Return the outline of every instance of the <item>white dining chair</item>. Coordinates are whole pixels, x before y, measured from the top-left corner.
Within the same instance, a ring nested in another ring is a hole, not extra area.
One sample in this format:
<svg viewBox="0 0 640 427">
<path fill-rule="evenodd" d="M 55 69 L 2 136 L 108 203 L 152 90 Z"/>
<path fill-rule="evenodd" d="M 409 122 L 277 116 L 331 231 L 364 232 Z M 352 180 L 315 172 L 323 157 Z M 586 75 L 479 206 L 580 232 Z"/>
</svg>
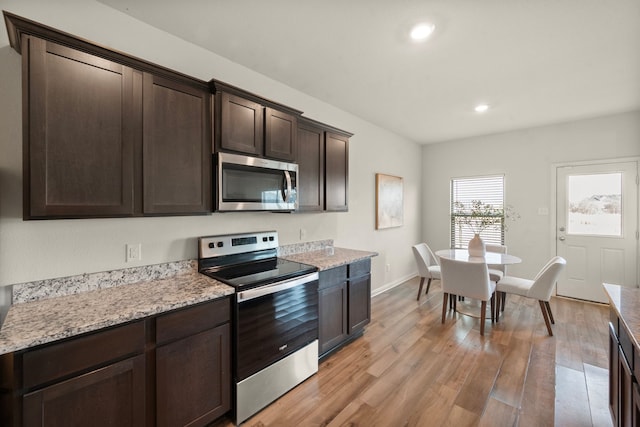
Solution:
<svg viewBox="0 0 640 427">
<path fill-rule="evenodd" d="M 437 259 L 429 247 L 426 243 L 420 243 L 413 246 L 412 248 L 414 256 L 418 269 L 419 274 L 421 278 L 417 298 L 419 300 L 425 279 L 428 279 L 425 295 L 428 294 L 432 279 L 441 280 L 441 270 Z"/>
<path fill-rule="evenodd" d="M 491 300 L 491 320 L 494 321 L 495 305 L 495 295 L 496 283 L 490 280 L 488 269 L 486 263 L 481 263 L 451 260 L 452 259 L 440 258 L 441 274 L 441 281 L 443 293 L 442 323 L 445 322 L 448 295 L 467 297 L 481 301 L 480 326 L 480 334 L 484 336 L 484 329 L 486 317 L 486 307 L 487 301 Z"/>
<path fill-rule="evenodd" d="M 488 264 L 488 267 L 490 276 L 490 280 L 497 282 L 506 274 L 506 265 L 502 264 Z M 486 244 L 486 251 L 489 252 L 505 254 L 507 253 L 507 246 L 503 245 L 493 244 Z"/>
<path fill-rule="evenodd" d="M 496 283 L 506 275 L 506 264 L 488 264 L 490 280 L 496 282 Z M 498 244 L 486 244 L 485 248 L 487 252 L 491 252 L 495 253 L 506 254 L 507 252 L 507 246 Z M 505 294 L 502 294 L 502 307 L 504 307 L 505 302 L 506 298 Z M 500 307 L 499 303 L 496 307 Z"/>
<path fill-rule="evenodd" d="M 566 265 L 566 260 L 559 256 L 553 256 L 532 280 L 518 277 L 505 275 L 497 284 L 496 291 L 499 295 L 508 293 L 522 296 L 538 300 L 545 322 L 549 335 L 554 336 L 550 325 L 555 323 L 549 302 L 554 287 L 560 274 Z M 499 310 L 496 310 L 496 322 L 499 318 Z M 504 312 L 504 306 L 500 309 Z M 502 299 L 498 297 L 498 302 Z"/>
</svg>

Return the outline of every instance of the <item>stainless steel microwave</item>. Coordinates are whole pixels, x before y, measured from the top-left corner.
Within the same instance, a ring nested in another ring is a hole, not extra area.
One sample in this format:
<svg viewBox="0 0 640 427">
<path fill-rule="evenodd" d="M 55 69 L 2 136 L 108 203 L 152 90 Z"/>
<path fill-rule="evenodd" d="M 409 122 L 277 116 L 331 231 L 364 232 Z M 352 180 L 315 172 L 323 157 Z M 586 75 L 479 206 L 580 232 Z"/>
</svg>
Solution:
<svg viewBox="0 0 640 427">
<path fill-rule="evenodd" d="M 279 161 L 227 153 L 217 153 L 216 175 L 217 179 L 216 189 L 217 193 L 217 211 L 294 211 L 298 208 L 297 189 L 298 165 Z"/>
</svg>

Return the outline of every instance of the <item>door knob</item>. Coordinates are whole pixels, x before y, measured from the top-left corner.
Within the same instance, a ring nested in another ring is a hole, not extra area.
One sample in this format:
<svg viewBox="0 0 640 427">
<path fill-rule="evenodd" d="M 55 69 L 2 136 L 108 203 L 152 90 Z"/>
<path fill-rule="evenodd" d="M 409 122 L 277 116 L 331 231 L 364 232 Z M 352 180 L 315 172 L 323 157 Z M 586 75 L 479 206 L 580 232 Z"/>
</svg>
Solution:
<svg viewBox="0 0 640 427">
<path fill-rule="evenodd" d="M 563 226 L 562 225 L 559 229 L 559 231 L 563 231 L 561 232 L 565 231 L 565 227 Z"/>
<path fill-rule="evenodd" d="M 564 236 L 560 236 L 558 239 L 561 241 L 565 241 L 565 237 Z"/>
</svg>

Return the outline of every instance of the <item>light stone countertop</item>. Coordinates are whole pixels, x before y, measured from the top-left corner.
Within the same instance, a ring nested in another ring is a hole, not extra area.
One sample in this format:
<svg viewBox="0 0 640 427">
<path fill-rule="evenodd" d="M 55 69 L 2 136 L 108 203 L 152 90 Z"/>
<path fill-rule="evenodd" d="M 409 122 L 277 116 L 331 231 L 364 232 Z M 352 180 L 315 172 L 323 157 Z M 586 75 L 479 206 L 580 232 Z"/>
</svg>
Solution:
<svg viewBox="0 0 640 427">
<path fill-rule="evenodd" d="M 631 288 L 618 285 L 605 283 L 603 287 L 609 299 L 611 306 L 617 314 L 621 322 L 631 337 L 636 348 L 640 350 L 640 289 L 636 288 Z"/>
<path fill-rule="evenodd" d="M 197 262 L 189 261 L 85 275 L 14 285 L 14 303 L 10 308 L 0 330 L 0 355 L 25 349 L 169 311 L 233 294 L 235 289 L 197 272 Z M 376 256 L 378 253 L 330 246 L 332 241 L 322 241 L 322 249 L 296 253 L 282 253 L 280 257 L 316 266 L 320 270 L 325 270 Z M 295 245 L 285 249 L 290 251 L 314 249 L 308 245 L 303 246 Z"/>
<path fill-rule="evenodd" d="M 329 247 L 324 249 L 320 250 L 306 252 L 282 256 L 286 259 L 316 266 L 320 271 L 329 269 L 361 260 L 377 256 L 379 253 L 373 252 L 335 247 Z"/>
<path fill-rule="evenodd" d="M 173 276 L 161 279 L 144 281 L 69 295 L 49 298 L 12 305 L 0 330 L 0 354 L 16 351 L 135 320 L 233 294 L 233 288 L 199 273 L 196 268 L 178 272 Z"/>
</svg>

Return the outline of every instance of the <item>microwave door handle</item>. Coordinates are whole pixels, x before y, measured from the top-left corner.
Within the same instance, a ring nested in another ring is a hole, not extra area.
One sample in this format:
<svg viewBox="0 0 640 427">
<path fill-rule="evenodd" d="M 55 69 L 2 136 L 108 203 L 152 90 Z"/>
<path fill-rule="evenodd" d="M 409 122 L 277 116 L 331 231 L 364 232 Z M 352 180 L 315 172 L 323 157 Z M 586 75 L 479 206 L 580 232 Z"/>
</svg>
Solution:
<svg viewBox="0 0 640 427">
<path fill-rule="evenodd" d="M 283 171 L 286 183 L 286 188 L 283 188 L 282 191 L 283 200 L 284 202 L 288 202 L 290 200 L 288 200 L 292 191 L 291 177 L 289 171 Z"/>
</svg>

